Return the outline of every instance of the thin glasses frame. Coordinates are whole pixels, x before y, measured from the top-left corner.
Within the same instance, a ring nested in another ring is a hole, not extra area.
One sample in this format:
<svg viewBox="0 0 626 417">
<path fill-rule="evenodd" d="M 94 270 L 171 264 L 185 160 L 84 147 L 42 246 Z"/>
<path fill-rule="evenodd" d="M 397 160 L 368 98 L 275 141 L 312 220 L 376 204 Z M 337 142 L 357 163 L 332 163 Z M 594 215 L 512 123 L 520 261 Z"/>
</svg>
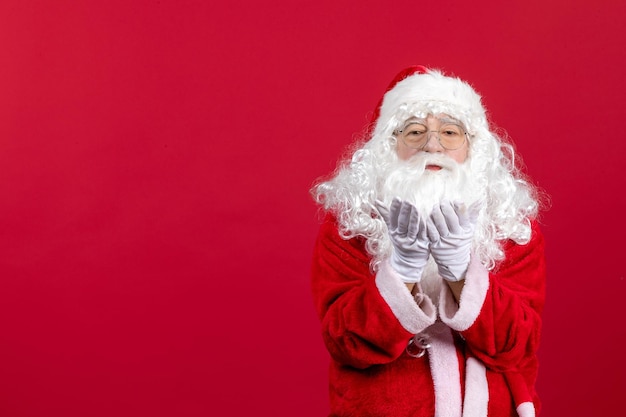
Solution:
<svg viewBox="0 0 626 417">
<path fill-rule="evenodd" d="M 461 124 L 455 121 L 450 121 L 442 120 L 443 124 L 439 130 L 429 130 L 424 122 L 420 121 L 407 122 L 403 128 L 395 131 L 394 135 L 397 139 L 398 135 L 402 141 L 408 148 L 412 149 L 421 150 L 425 148 L 430 141 L 431 133 L 436 134 L 437 139 L 441 147 L 447 150 L 457 150 L 463 147 L 466 141 L 469 141 L 470 136 Z M 425 130 L 422 133 L 427 136 L 423 143 L 418 146 L 411 144 L 405 140 L 405 135 L 402 134 L 410 127 L 416 125 L 424 126 Z M 442 132 L 445 132 L 447 127 L 451 125 L 456 127 L 463 133 L 463 141 L 456 146 L 451 147 L 450 145 L 446 146 L 442 141 Z"/>
</svg>

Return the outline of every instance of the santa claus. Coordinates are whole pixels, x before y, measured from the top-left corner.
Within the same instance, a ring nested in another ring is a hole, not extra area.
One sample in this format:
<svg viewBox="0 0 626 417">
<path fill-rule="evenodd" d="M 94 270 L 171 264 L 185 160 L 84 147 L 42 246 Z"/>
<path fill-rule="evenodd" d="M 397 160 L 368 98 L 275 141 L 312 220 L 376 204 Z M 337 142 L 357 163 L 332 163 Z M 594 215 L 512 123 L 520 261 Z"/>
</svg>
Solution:
<svg viewBox="0 0 626 417">
<path fill-rule="evenodd" d="M 540 404 L 535 388 L 538 366 L 537 356 L 545 287 L 544 241 L 537 220 L 540 203 L 539 192 L 520 171 L 512 145 L 492 131 L 478 93 L 465 81 L 417 65 L 405 70 L 394 79 L 375 112 L 371 129 L 349 159 L 341 162 L 333 176 L 316 184 L 311 191 L 326 214 L 315 246 L 312 270 L 312 293 L 322 325 L 323 339 L 331 356 L 330 379 L 331 416 L 449 417 L 492 416 L 536 416 Z"/>
</svg>

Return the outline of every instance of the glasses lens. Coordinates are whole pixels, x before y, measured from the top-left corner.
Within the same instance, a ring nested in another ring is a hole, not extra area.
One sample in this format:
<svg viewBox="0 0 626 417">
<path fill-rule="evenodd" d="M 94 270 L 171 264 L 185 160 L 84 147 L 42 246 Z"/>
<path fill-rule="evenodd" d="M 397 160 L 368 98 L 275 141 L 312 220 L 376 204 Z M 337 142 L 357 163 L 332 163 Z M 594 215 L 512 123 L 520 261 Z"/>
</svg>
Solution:
<svg viewBox="0 0 626 417">
<path fill-rule="evenodd" d="M 422 147 L 427 141 L 428 133 L 428 129 L 425 125 L 417 123 L 411 123 L 404 127 L 401 134 L 403 140 L 408 147 L 418 149 Z"/>
<path fill-rule="evenodd" d="M 429 131 L 426 125 L 419 123 L 409 123 L 400 132 L 401 138 L 408 147 L 416 149 L 422 149 L 428 141 L 429 133 L 436 133 L 440 144 L 444 148 L 448 150 L 455 150 L 460 148 L 464 143 L 466 138 L 464 129 L 460 125 L 453 123 L 444 123 L 437 132 Z"/>
<path fill-rule="evenodd" d="M 450 150 L 454 150 L 460 148 L 463 144 L 465 140 L 465 133 L 461 126 L 454 124 L 445 124 L 440 127 L 439 133 L 439 139 L 442 146 L 446 149 Z"/>
</svg>

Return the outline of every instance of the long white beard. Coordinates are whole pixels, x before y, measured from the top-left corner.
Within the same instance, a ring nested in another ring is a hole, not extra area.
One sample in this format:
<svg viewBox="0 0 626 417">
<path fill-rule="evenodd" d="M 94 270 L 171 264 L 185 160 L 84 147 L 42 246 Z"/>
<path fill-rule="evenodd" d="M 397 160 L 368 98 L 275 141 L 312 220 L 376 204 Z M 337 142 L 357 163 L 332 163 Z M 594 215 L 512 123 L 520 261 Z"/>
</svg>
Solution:
<svg viewBox="0 0 626 417">
<path fill-rule="evenodd" d="M 395 197 L 399 198 L 414 205 L 422 216 L 428 216 L 435 205 L 445 200 L 453 202 L 464 203 L 468 206 L 482 197 L 476 182 L 470 174 L 468 166 L 464 164 L 460 164 L 445 155 L 420 152 L 407 161 L 400 161 L 394 164 L 385 175 L 378 198 L 388 206 Z M 427 170 L 426 166 L 431 165 L 440 165 L 442 169 L 437 171 Z"/>
<path fill-rule="evenodd" d="M 467 165 L 458 163 L 450 158 L 440 154 L 431 154 L 422 152 L 407 161 L 400 161 L 391 167 L 384 180 L 379 198 L 388 206 L 395 197 L 415 205 L 423 219 L 430 215 L 434 206 L 445 200 L 453 202 L 465 203 L 467 207 L 482 197 L 477 182 L 470 173 Z M 422 276 L 420 285 L 421 291 L 425 293 L 437 304 L 442 283 L 442 280 L 438 273 L 437 266 L 431 256 Z M 443 167 L 437 171 L 427 170 L 425 167 L 432 164 Z"/>
</svg>

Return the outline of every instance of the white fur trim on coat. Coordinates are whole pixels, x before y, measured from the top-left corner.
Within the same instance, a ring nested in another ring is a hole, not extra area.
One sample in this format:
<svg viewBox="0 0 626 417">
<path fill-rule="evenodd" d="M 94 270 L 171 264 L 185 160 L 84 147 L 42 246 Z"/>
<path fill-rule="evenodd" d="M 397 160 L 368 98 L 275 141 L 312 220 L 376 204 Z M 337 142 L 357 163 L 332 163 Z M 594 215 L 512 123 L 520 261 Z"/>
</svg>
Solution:
<svg viewBox="0 0 626 417">
<path fill-rule="evenodd" d="M 535 417 L 535 411 L 534 404 L 531 402 L 524 402 L 519 405 L 516 410 L 519 417 Z"/>
<path fill-rule="evenodd" d="M 464 287 L 462 291 L 458 305 L 451 291 L 447 285 L 442 286 L 439 305 L 439 313 L 442 321 L 455 330 L 460 332 L 468 329 L 476 320 L 483 306 L 489 286 L 489 271 L 479 262 L 475 256 L 472 256 L 466 275 Z"/>
<path fill-rule="evenodd" d="M 489 392 L 485 366 L 478 360 L 472 357 L 468 357 L 466 363 L 466 375 L 465 394 L 462 417 L 486 417 L 488 412 Z"/>
<path fill-rule="evenodd" d="M 451 330 L 444 323 L 438 322 L 427 330 L 430 347 L 428 350 L 429 355 L 429 359 L 435 394 L 435 417 L 461 416 L 462 398 L 461 392 L 459 362 Z"/>
<path fill-rule="evenodd" d="M 434 323 L 436 319 L 436 309 L 429 297 L 419 294 L 415 297 L 411 294 L 399 275 L 391 266 L 389 261 L 381 262 L 381 267 L 376 276 L 375 282 L 380 293 L 402 325 L 406 330 L 414 334 L 419 333 Z"/>
</svg>

